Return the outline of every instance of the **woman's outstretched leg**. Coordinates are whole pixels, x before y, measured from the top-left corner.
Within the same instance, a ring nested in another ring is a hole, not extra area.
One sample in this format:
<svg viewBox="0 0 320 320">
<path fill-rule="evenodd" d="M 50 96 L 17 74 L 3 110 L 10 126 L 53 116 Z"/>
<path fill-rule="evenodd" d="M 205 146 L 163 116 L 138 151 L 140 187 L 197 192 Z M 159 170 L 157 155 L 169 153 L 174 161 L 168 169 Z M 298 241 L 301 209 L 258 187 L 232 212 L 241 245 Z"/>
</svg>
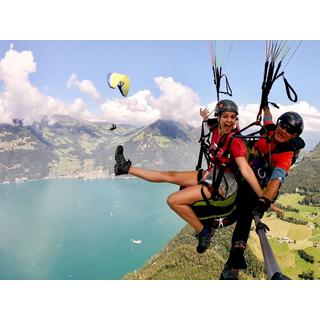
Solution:
<svg viewBox="0 0 320 320">
<path fill-rule="evenodd" d="M 130 160 L 126 160 L 123 154 L 123 146 L 118 146 L 116 150 L 115 157 L 116 162 L 115 169 L 115 175 L 130 174 L 150 182 L 166 182 L 174 184 L 185 187 L 187 186 L 198 185 L 197 177 L 198 171 L 163 171 L 149 170 L 138 167 L 133 167 Z"/>
<path fill-rule="evenodd" d="M 197 171 L 161 171 L 149 170 L 138 167 L 129 167 L 128 173 L 135 176 L 150 182 L 155 182 L 159 183 L 164 182 L 175 184 L 184 187 L 192 186 L 198 184 L 197 177 Z"/>
</svg>

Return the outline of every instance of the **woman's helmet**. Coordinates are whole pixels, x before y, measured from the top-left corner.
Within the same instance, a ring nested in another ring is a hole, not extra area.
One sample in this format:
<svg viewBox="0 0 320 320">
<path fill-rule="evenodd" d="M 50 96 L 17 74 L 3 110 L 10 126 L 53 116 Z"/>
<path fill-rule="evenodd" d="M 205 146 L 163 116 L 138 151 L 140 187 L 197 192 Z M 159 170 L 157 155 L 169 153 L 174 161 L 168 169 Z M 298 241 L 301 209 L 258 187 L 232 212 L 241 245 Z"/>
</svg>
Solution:
<svg viewBox="0 0 320 320">
<path fill-rule="evenodd" d="M 276 124 L 283 128 L 290 134 L 297 134 L 298 136 L 302 133 L 304 126 L 302 117 L 297 113 L 295 112 L 290 111 L 283 114 L 279 117 Z"/>
<path fill-rule="evenodd" d="M 238 116 L 238 107 L 233 101 L 225 99 L 226 100 L 220 100 L 217 104 L 215 110 L 215 115 L 216 117 L 221 115 L 221 113 L 226 112 L 235 112 Z"/>
</svg>

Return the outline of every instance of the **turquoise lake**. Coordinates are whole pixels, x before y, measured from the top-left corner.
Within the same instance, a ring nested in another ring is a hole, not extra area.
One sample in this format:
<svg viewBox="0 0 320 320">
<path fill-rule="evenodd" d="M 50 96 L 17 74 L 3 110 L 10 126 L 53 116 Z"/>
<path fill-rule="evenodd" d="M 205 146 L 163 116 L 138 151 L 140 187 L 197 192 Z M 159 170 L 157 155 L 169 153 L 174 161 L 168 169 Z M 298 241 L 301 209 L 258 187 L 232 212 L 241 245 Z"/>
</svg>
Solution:
<svg viewBox="0 0 320 320">
<path fill-rule="evenodd" d="M 87 279 L 119 279 L 127 273 L 139 269 L 153 255 L 160 251 L 173 236 L 178 233 L 185 224 L 167 205 L 166 198 L 172 192 L 179 190 L 176 186 L 165 184 L 155 184 L 135 179 L 106 179 L 102 180 L 46 180 L 34 181 L 18 184 L 0 184 L 0 279 L 42 279 L 46 280 Z M 133 240 L 142 240 L 134 244 Z"/>
</svg>

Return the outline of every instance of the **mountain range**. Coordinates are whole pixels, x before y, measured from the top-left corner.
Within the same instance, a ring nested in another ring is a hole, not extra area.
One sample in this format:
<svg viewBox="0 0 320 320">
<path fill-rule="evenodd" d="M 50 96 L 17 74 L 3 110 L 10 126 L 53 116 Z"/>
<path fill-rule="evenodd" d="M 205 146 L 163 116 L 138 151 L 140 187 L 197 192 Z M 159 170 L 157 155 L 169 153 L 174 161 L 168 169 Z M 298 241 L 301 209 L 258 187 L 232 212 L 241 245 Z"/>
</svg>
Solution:
<svg viewBox="0 0 320 320">
<path fill-rule="evenodd" d="M 297 164 L 292 167 L 288 176 L 284 184 L 281 189 L 281 193 L 294 193 L 296 192 L 305 195 L 306 203 L 320 205 L 320 180 L 318 174 L 320 171 L 320 143 L 318 143 L 314 149 L 304 154 L 301 160 Z"/>
<path fill-rule="evenodd" d="M 15 121 L 11 124 L 0 124 L 0 183 L 20 182 L 25 180 L 55 178 L 80 178 L 84 179 L 103 178 L 113 177 L 114 153 L 117 145 L 123 145 L 125 156 L 131 160 L 134 165 L 152 169 L 169 170 L 194 170 L 198 159 L 199 147 L 198 141 L 200 130 L 171 120 L 159 120 L 150 125 L 143 128 L 137 128 L 127 125 L 120 125 L 114 130 L 110 130 L 112 127 L 110 123 L 80 121 L 67 116 L 56 116 L 25 127 L 21 121 Z M 293 167 L 282 188 L 281 192 L 299 192 L 311 197 L 320 204 L 320 183 L 316 173 L 320 171 L 320 143 L 312 151 L 304 151 L 302 156 Z"/>
<path fill-rule="evenodd" d="M 30 126 L 24 126 L 20 120 L 11 125 L 7 124 L 0 125 L 0 183 L 16 182 L 33 179 L 58 178 L 110 178 L 113 174 L 115 147 L 120 144 L 124 146 L 125 156 L 129 158 L 134 165 L 146 167 L 152 169 L 189 170 L 194 169 L 199 151 L 199 146 L 197 142 L 200 132 L 192 127 L 168 120 L 159 120 L 144 128 L 136 128 L 132 126 L 118 126 L 115 130 L 111 130 L 111 123 L 104 123 L 79 121 L 66 116 L 56 116 L 52 118 L 43 120 Z"/>
<path fill-rule="evenodd" d="M 115 146 L 124 145 L 125 156 L 131 160 L 134 165 L 152 169 L 169 170 L 193 170 L 196 166 L 199 150 L 198 140 L 201 130 L 170 120 L 159 120 L 150 125 L 143 128 L 137 128 L 127 125 L 121 125 L 112 131 L 110 123 L 80 121 L 67 116 L 56 116 L 25 127 L 21 121 L 15 121 L 11 124 L 0 124 L 0 183 L 16 182 L 34 179 L 59 178 L 81 178 L 85 179 L 100 178 L 109 178 L 113 176 Z M 304 152 L 302 157 L 292 169 L 282 189 L 283 192 L 304 192 L 307 196 L 310 192 L 320 193 L 320 184 L 317 175 L 320 168 L 320 143 L 313 150 Z"/>
</svg>

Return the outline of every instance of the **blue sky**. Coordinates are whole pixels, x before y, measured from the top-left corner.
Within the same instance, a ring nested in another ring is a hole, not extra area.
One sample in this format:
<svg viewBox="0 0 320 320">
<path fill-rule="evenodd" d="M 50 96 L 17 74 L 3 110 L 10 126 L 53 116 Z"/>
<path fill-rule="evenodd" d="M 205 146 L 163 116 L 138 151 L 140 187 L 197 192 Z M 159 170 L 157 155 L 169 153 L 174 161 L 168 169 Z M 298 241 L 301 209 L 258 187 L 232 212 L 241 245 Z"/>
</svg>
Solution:
<svg viewBox="0 0 320 320">
<path fill-rule="evenodd" d="M 52 116 L 56 114 L 65 114 L 83 119 L 132 124 L 136 126 L 148 125 L 160 118 L 178 120 L 197 127 L 200 123 L 199 112 L 200 107 L 208 106 L 212 109 L 216 102 L 216 97 L 212 74 L 210 56 L 210 42 L 216 46 L 219 58 L 227 75 L 233 91 L 233 99 L 240 107 L 240 119 L 243 125 L 249 123 L 255 118 L 261 95 L 261 86 L 265 56 L 265 41 L 191 41 L 52 41 L 14 41 L 6 40 L 0 42 L 0 122 L 11 122 L 13 118 L 23 118 L 26 124 L 41 120 L 45 116 Z M 276 82 L 268 99 L 281 105 L 281 111 L 274 110 L 275 116 L 292 109 L 303 114 L 307 131 L 316 131 L 320 126 L 320 102 L 318 94 L 320 67 L 318 56 L 320 52 L 320 41 L 303 41 L 285 69 L 285 75 L 298 94 L 299 101 L 296 105 L 288 101 L 282 79 Z M 108 72 L 118 72 L 128 74 L 131 80 L 131 88 L 127 98 L 123 98 L 118 91 L 109 88 L 106 80 Z M 290 50 L 283 65 L 284 67 L 298 45 L 300 41 L 288 41 Z M 219 98 L 227 98 L 223 94 Z"/>
<path fill-rule="evenodd" d="M 82 79 L 90 79 L 105 98 L 115 97 L 116 93 L 106 87 L 106 76 L 108 72 L 116 71 L 128 74 L 131 80 L 131 95 L 142 89 L 149 89 L 155 95 L 159 94 L 153 80 L 157 76 L 172 77 L 177 81 L 191 88 L 198 93 L 202 104 L 206 104 L 215 99 L 215 92 L 213 87 L 209 47 L 209 41 L 0 41 L 0 54 L 2 58 L 12 42 L 16 51 L 32 50 L 37 66 L 37 72 L 31 75 L 30 79 L 39 88 L 43 90 L 48 87 L 47 92 L 70 103 L 76 95 L 74 91 L 66 89 L 66 83 L 71 73 L 75 73 Z M 234 94 L 234 98 L 239 103 L 253 103 L 258 101 L 261 93 L 260 89 L 265 55 L 265 41 L 228 41 L 217 41 L 217 47 L 225 64 L 228 51 L 232 44 L 232 47 L 226 69 Z M 317 93 L 318 76 L 320 72 L 320 63 L 318 59 L 320 52 L 320 41 L 303 41 L 285 70 L 287 78 L 297 91 L 301 100 L 305 100 L 314 105 L 320 105 L 320 99 Z M 283 103 L 287 102 L 286 96 L 281 86 L 275 85 L 271 95 L 277 101 Z M 287 60 L 299 42 L 290 41 L 291 51 L 288 55 Z"/>
</svg>

